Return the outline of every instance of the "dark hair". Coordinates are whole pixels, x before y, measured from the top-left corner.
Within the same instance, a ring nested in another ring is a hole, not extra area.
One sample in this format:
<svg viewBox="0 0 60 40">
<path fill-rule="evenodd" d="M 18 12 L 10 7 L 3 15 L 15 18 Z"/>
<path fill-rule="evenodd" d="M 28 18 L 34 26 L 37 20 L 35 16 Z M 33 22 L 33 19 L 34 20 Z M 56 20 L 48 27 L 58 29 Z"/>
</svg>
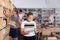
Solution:
<svg viewBox="0 0 60 40">
<path fill-rule="evenodd" d="M 17 8 L 13 8 L 13 9 L 16 13 L 18 17 L 18 12 Z"/>
<path fill-rule="evenodd" d="M 28 12 L 27 15 L 27 16 L 32 15 L 34 14 L 32 12 Z"/>
<path fill-rule="evenodd" d="M 44 22 L 50 22 L 48 20 L 44 20 Z"/>
<path fill-rule="evenodd" d="M 18 12 L 17 8 L 12 9 L 17 13 L 18 13 Z"/>
<path fill-rule="evenodd" d="M 21 8 L 19 11 L 22 12 Z"/>
</svg>

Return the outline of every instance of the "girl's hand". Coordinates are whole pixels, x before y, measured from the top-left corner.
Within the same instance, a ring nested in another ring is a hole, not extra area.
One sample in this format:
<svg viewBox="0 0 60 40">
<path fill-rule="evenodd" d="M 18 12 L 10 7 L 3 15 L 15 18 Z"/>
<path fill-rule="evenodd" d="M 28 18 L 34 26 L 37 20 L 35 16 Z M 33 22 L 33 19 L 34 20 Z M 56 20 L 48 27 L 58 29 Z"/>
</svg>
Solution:
<svg viewBox="0 0 60 40">
<path fill-rule="evenodd" d="M 30 31 L 28 31 L 24 33 L 28 34 L 32 31 L 28 30 Z"/>
<path fill-rule="evenodd" d="M 39 32 L 38 29 L 35 29 L 35 33 L 38 33 Z"/>
</svg>

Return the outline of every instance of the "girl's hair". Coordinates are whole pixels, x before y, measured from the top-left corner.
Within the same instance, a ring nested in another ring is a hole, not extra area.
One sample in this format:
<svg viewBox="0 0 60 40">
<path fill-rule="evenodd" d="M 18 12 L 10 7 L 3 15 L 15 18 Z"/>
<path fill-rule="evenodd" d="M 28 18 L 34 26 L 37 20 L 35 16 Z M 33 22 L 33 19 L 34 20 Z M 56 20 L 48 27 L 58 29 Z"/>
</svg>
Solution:
<svg viewBox="0 0 60 40">
<path fill-rule="evenodd" d="M 33 15 L 33 13 L 32 12 L 28 12 L 27 14 L 27 18 L 29 15 Z"/>
<path fill-rule="evenodd" d="M 48 20 L 44 20 L 44 22 L 50 22 Z"/>
<path fill-rule="evenodd" d="M 17 8 L 13 8 L 13 9 L 16 13 L 18 17 L 18 12 Z"/>
</svg>

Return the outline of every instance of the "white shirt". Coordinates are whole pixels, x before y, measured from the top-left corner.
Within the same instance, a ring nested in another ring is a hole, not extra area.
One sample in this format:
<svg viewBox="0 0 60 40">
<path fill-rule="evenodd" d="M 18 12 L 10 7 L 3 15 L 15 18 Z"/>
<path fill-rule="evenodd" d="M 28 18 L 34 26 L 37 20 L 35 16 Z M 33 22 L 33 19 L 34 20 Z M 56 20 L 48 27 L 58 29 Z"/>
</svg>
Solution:
<svg viewBox="0 0 60 40">
<path fill-rule="evenodd" d="M 51 15 L 49 18 L 50 22 L 49 20 L 49 23 L 53 23 L 54 21 L 54 15 Z"/>
<path fill-rule="evenodd" d="M 20 13 L 22 14 L 19 14 L 19 18 L 22 19 L 24 15 L 24 13 Z"/>
<path fill-rule="evenodd" d="M 31 31 L 29 34 L 23 36 L 34 36 L 35 35 L 34 30 L 36 27 L 36 23 L 34 21 L 28 22 L 29 21 L 24 21 L 23 23 L 22 21 L 21 28 L 24 28 L 24 32 Z"/>
</svg>

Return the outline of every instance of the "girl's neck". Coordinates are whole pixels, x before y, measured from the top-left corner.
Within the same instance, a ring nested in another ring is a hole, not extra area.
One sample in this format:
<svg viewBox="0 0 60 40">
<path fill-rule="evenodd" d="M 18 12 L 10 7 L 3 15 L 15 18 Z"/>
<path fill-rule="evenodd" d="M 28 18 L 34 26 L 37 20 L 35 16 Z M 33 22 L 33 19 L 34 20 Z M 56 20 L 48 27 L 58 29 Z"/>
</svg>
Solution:
<svg viewBox="0 0 60 40">
<path fill-rule="evenodd" d="M 44 24 L 47 25 L 49 24 Z"/>
<path fill-rule="evenodd" d="M 29 22 L 32 22 L 28 20 L 26 20 Z"/>
<path fill-rule="evenodd" d="M 18 15 L 14 14 L 15 17 L 18 17 L 16 16 Z"/>
</svg>

